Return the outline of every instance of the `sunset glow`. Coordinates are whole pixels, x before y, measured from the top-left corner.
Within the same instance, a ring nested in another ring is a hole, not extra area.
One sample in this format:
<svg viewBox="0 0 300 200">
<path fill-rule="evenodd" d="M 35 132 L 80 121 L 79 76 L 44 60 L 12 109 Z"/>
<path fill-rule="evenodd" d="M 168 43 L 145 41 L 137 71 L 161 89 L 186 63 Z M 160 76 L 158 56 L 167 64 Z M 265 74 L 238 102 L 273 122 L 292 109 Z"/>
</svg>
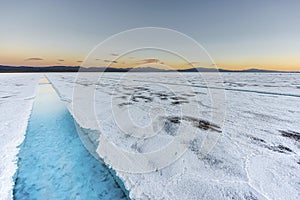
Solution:
<svg viewBox="0 0 300 200">
<path fill-rule="evenodd" d="M 1 30 L 0 37 L 0 65 L 25 66 L 79 66 L 93 48 L 98 44 L 113 35 L 126 30 L 138 27 L 164 27 L 181 32 L 194 39 L 203 46 L 210 55 L 218 68 L 227 69 L 241 69 L 256 68 L 289 71 L 300 71 L 300 29 L 298 23 L 300 18 L 299 9 L 300 5 L 298 1 L 291 1 L 287 3 L 283 1 L 271 1 L 243 2 L 235 1 L 213 2 L 181 2 L 173 3 L 169 1 L 159 2 L 129 1 L 125 3 L 121 1 L 90 1 L 84 4 L 79 1 L 66 2 L 50 1 L 44 2 L 31 0 L 29 1 L 16 3 L 12 1 L 2 1 L 0 9 Z M 101 56 L 101 60 L 95 63 L 95 67 L 107 66 L 107 60 L 115 59 L 114 52 L 108 50 L 106 54 Z M 134 67 L 134 62 L 129 59 L 121 63 L 114 63 L 112 67 Z M 172 62 L 177 69 L 189 67 L 179 62 Z M 149 63 L 155 62 L 156 57 L 150 57 Z M 190 62 L 202 62 L 199 60 L 194 60 Z"/>
</svg>

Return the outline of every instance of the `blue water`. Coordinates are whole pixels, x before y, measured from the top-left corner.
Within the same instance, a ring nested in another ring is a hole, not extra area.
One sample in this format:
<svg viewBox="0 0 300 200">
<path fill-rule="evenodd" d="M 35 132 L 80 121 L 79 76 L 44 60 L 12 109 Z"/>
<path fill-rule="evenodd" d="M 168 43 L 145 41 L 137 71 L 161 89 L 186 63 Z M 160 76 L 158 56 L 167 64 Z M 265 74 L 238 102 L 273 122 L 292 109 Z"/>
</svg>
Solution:
<svg viewBox="0 0 300 200">
<path fill-rule="evenodd" d="M 34 103 L 32 114 L 30 118 L 24 142 L 20 147 L 18 166 L 18 171 L 15 176 L 14 199 L 80 199 L 88 200 L 97 199 L 126 199 L 126 195 L 119 186 L 106 166 L 97 160 L 86 150 L 78 136 L 73 119 L 63 103 L 62 103 L 54 90 L 47 80 L 41 81 L 36 99 Z"/>
</svg>

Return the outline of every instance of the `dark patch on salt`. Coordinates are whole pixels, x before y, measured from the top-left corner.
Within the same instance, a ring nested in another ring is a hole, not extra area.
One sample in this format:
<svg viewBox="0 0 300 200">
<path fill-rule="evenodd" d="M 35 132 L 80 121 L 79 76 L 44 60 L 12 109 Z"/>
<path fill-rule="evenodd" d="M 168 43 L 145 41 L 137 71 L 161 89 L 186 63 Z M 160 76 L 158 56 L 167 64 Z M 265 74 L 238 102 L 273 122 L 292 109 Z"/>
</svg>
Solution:
<svg viewBox="0 0 300 200">
<path fill-rule="evenodd" d="M 177 105 L 185 103 L 189 103 L 189 101 L 174 101 L 170 104 L 175 105 Z"/>
<path fill-rule="evenodd" d="M 131 100 L 135 102 L 139 102 L 139 100 L 144 100 L 144 102 L 149 103 L 147 102 L 151 102 L 154 100 L 150 97 L 148 97 L 141 95 L 133 95 L 131 98 Z"/>
<path fill-rule="evenodd" d="M 268 146 L 267 148 L 275 152 L 284 153 L 292 153 L 293 151 L 289 148 L 285 146 L 281 145 L 276 145 L 278 146 Z"/>
<path fill-rule="evenodd" d="M 210 122 L 206 120 L 196 118 L 187 116 L 186 115 L 183 119 L 187 121 L 188 121 L 192 122 L 194 126 L 203 130 L 212 130 L 217 132 L 221 132 L 221 131 L 219 126 Z"/>
<path fill-rule="evenodd" d="M 118 104 L 121 108 L 122 107 L 128 105 L 132 105 L 132 103 L 130 102 L 126 102 Z"/>
<path fill-rule="evenodd" d="M 279 130 L 279 131 L 283 137 L 285 137 L 296 140 L 296 141 L 300 141 L 300 133 L 293 131 L 287 131 Z"/>
<path fill-rule="evenodd" d="M 257 142 L 266 143 L 266 141 L 262 139 L 252 136 L 250 136 L 250 139 Z"/>
</svg>

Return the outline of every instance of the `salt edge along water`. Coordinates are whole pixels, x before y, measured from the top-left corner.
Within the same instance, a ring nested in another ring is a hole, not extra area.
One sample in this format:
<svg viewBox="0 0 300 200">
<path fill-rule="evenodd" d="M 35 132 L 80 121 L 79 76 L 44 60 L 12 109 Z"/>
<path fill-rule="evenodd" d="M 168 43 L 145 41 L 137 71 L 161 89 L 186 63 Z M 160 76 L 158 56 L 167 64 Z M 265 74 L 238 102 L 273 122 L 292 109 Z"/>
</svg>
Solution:
<svg viewBox="0 0 300 200">
<path fill-rule="evenodd" d="M 57 95 L 50 83 L 44 77 L 39 85 L 38 93 L 35 100 L 29 121 L 24 141 L 20 146 L 20 151 L 18 155 L 18 169 L 14 177 L 15 185 L 13 192 L 14 199 L 64 199 L 68 198 L 75 199 L 129 199 L 129 194 L 121 180 L 117 177 L 115 172 L 104 163 L 100 162 L 89 153 L 82 143 L 76 130 L 76 126 L 79 126 Z M 79 134 L 88 133 L 90 130 L 80 131 Z"/>
</svg>

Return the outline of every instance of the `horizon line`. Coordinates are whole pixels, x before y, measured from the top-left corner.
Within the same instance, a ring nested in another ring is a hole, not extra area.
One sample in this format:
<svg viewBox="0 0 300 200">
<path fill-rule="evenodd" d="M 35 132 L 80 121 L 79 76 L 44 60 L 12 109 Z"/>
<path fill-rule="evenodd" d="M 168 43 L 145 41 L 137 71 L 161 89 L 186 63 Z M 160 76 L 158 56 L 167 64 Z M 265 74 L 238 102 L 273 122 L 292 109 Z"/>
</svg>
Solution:
<svg viewBox="0 0 300 200">
<path fill-rule="evenodd" d="M 299 70 L 282 70 L 270 69 L 258 68 L 252 67 L 254 68 L 235 69 L 218 68 L 210 67 L 196 67 L 177 69 L 165 69 L 153 67 L 122 67 L 104 66 L 92 66 L 86 67 L 88 66 L 72 65 L 50 65 L 38 66 L 20 65 L 6 65 L 0 64 L 0 67 L 28 67 L 33 68 L 60 67 L 75 67 L 88 69 L 89 68 L 103 68 L 122 69 L 130 69 L 141 68 L 139 69 L 146 68 L 150 68 L 159 70 L 164 71 L 182 71 L 196 69 L 205 69 L 231 71 L 246 71 L 253 70 L 264 71 L 283 72 L 300 72 L 300 68 Z"/>
</svg>

